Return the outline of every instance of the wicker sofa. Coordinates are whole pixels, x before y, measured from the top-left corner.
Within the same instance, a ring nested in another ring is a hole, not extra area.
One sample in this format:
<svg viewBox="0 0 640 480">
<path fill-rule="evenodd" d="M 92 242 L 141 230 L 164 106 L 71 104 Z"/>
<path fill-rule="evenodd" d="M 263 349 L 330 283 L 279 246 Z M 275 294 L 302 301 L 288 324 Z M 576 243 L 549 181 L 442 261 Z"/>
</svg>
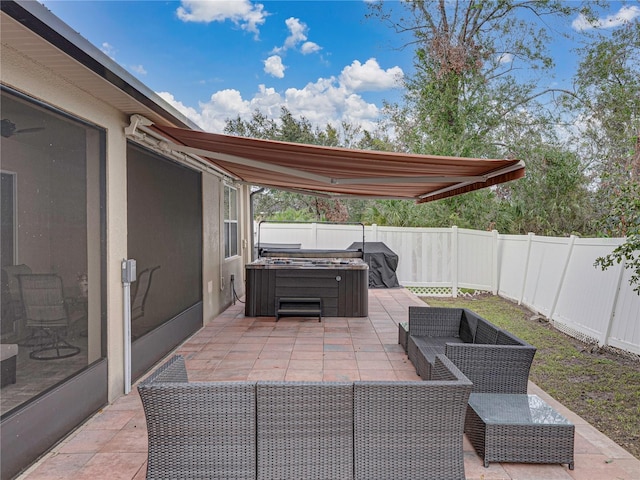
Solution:
<svg viewBox="0 0 640 480">
<path fill-rule="evenodd" d="M 149 448 L 147 474 L 148 479 L 203 478 L 228 479 L 391 479 L 464 479 L 463 442 L 464 417 L 472 383 L 443 355 L 436 355 L 428 382 L 363 381 L 349 382 L 188 382 L 184 359 L 180 356 L 173 357 L 138 386 L 146 417 Z"/>
<path fill-rule="evenodd" d="M 535 354 L 536 348 L 504 330 L 499 328 L 469 309 L 410 306 L 407 336 L 407 353 L 421 378 L 430 378 L 430 373 L 435 357 L 440 354 L 445 354 L 473 384 L 473 391 L 480 393 L 493 393 L 526 394 L 530 368 Z"/>
</svg>

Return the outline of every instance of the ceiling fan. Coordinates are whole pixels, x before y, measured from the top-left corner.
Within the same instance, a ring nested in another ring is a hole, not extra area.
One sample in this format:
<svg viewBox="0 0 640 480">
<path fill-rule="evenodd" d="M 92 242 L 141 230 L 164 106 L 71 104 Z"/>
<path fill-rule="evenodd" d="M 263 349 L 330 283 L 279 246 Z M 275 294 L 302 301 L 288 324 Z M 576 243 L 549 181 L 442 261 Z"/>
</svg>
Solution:
<svg viewBox="0 0 640 480">
<path fill-rule="evenodd" d="M 44 130 L 44 127 L 36 127 L 20 129 L 17 129 L 16 125 L 10 119 L 6 118 L 1 120 L 0 129 L 0 133 L 2 137 L 8 138 L 12 136 L 17 134 L 32 133 L 39 131 Z"/>
</svg>

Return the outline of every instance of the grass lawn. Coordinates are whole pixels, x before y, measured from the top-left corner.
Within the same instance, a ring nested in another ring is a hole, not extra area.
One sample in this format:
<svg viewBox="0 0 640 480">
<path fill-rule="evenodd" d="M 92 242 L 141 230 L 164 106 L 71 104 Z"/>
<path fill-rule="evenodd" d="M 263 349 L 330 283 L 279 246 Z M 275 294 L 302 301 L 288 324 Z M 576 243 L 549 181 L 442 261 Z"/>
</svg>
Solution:
<svg viewBox="0 0 640 480">
<path fill-rule="evenodd" d="M 422 299 L 429 305 L 436 307 L 458 307 L 469 308 L 493 323 L 511 332 L 537 348 L 529 378 L 544 390 L 590 423 L 640 460 L 640 361 L 627 355 L 621 355 L 585 344 L 558 331 L 546 322 L 538 320 L 530 310 L 502 298 L 486 294 L 472 297 L 456 298 L 446 298 L 426 297 Z"/>
</svg>

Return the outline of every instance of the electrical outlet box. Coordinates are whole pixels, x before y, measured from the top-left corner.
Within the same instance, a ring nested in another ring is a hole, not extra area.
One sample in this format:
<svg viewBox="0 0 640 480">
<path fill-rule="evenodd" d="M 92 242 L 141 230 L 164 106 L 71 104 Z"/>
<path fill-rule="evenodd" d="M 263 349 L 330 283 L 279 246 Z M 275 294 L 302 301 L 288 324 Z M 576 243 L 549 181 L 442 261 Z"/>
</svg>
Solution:
<svg viewBox="0 0 640 480">
<path fill-rule="evenodd" d="M 122 261 L 122 277 L 121 279 L 123 283 L 130 283 L 136 281 L 136 260 L 132 259 L 126 259 Z"/>
</svg>

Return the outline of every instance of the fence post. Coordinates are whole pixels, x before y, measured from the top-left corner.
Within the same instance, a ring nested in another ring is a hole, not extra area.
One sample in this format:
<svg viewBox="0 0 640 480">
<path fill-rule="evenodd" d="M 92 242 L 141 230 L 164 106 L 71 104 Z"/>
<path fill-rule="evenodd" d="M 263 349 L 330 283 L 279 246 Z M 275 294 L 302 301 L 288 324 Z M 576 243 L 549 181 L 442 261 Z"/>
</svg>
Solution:
<svg viewBox="0 0 640 480">
<path fill-rule="evenodd" d="M 317 223 L 313 222 L 311 225 L 311 235 L 313 244 L 311 248 L 316 249 L 318 248 L 318 240 L 317 236 L 318 232 L 317 227 Z"/>
<path fill-rule="evenodd" d="M 374 223 L 371 227 L 372 233 L 372 240 L 370 241 L 377 242 L 378 240 L 378 225 Z"/>
<path fill-rule="evenodd" d="M 553 317 L 559 298 L 564 282 L 569 263 L 572 255 L 573 248 L 575 243 L 576 237 L 575 235 L 571 235 L 569 239 L 567 255 L 556 292 L 548 317 L 549 321 L 553 322 Z"/>
<path fill-rule="evenodd" d="M 452 297 L 457 299 L 458 293 L 458 226 L 453 226 L 451 230 L 452 237 L 451 260 L 451 267 L 452 289 Z"/>
<path fill-rule="evenodd" d="M 526 279 L 528 274 L 529 261 L 530 257 L 532 241 L 535 234 L 529 231 L 527 239 L 527 250 L 525 262 L 525 266 L 523 274 L 522 284 L 521 291 L 518 302 L 518 305 L 521 305 L 524 295 L 526 283 Z"/>
<path fill-rule="evenodd" d="M 493 238 L 493 242 L 492 247 L 493 247 L 492 278 L 492 284 L 491 286 L 493 295 L 497 295 L 498 291 L 499 280 L 498 257 L 498 232 L 495 228 L 492 232 Z"/>
<path fill-rule="evenodd" d="M 608 339 L 610 336 L 613 323 L 620 290 L 625 270 L 625 265 L 626 265 L 624 257 L 623 257 L 620 263 L 620 273 L 619 273 L 611 310 L 608 320 L 601 339 L 599 345 L 604 346 L 608 345 Z"/>
</svg>

